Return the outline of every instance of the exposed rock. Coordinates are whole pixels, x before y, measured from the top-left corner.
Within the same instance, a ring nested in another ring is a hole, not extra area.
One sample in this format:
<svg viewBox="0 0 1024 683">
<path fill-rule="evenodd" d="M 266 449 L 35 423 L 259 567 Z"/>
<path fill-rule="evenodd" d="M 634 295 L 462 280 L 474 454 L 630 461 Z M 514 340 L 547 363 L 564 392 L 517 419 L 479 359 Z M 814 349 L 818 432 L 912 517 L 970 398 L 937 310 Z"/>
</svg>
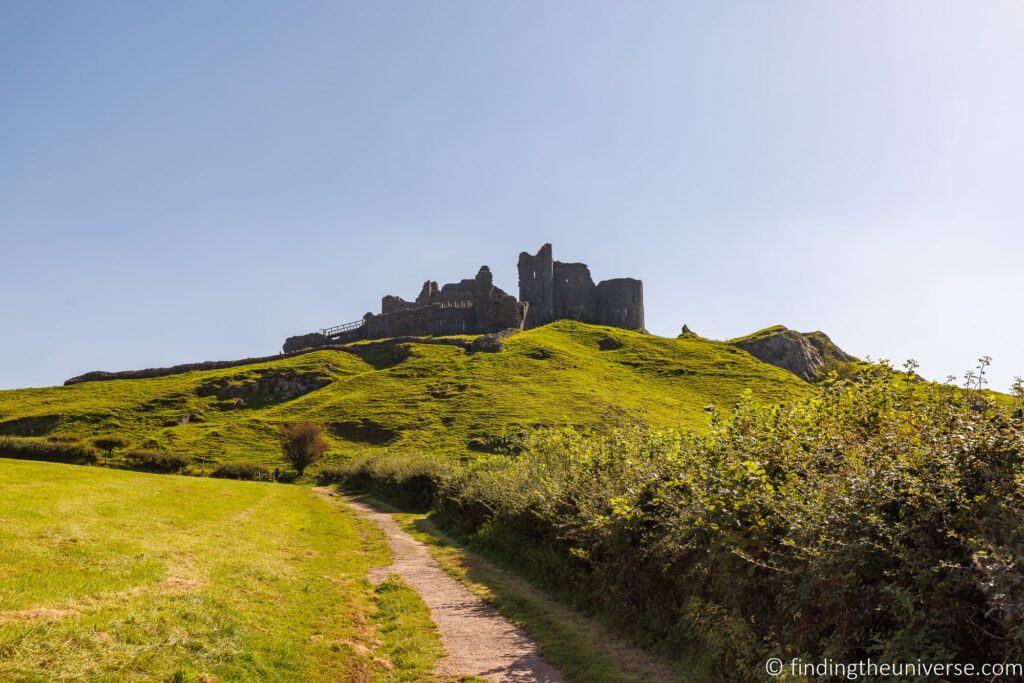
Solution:
<svg viewBox="0 0 1024 683">
<path fill-rule="evenodd" d="M 621 348 L 624 344 L 617 337 L 607 336 L 598 341 L 598 346 L 600 350 L 613 350 Z"/>
<path fill-rule="evenodd" d="M 834 344 L 823 332 L 800 333 L 781 326 L 775 326 L 742 338 L 731 340 L 733 344 L 761 360 L 787 370 L 808 381 L 814 381 L 822 378 L 834 364 L 858 360 Z"/>
<path fill-rule="evenodd" d="M 680 338 L 685 337 L 695 337 L 699 336 L 690 329 L 685 323 L 682 327 L 681 333 L 679 336 Z"/>
<path fill-rule="evenodd" d="M 504 344 L 499 336 L 491 333 L 486 335 L 482 335 L 473 340 L 471 347 L 472 352 L 477 352 L 494 353 L 504 351 Z"/>
<path fill-rule="evenodd" d="M 519 332 L 519 328 L 508 328 L 498 332 L 482 335 L 473 340 L 469 350 L 472 352 L 485 352 L 489 353 L 500 352 L 504 350 L 504 345 L 503 340 L 508 338 Z"/>
<path fill-rule="evenodd" d="M 175 419 L 165 421 L 162 425 L 166 427 L 183 426 L 192 423 L 204 421 L 204 413 L 200 411 L 195 412 L 189 412 Z"/>
<path fill-rule="evenodd" d="M 327 337 L 317 331 L 312 333 L 294 336 L 287 338 L 283 346 L 283 352 L 288 353 L 308 348 L 312 348 L 324 346 L 328 343 Z"/>
<path fill-rule="evenodd" d="M 197 396 L 214 396 L 222 402 L 241 402 L 244 406 L 276 403 L 291 400 L 321 388 L 330 383 L 330 378 L 316 373 L 303 374 L 288 370 L 268 370 L 256 376 L 229 377 L 210 381 L 200 385 L 196 391 Z M 227 407 L 222 404 L 217 405 L 222 408 Z"/>
<path fill-rule="evenodd" d="M 382 369 L 392 367 L 404 361 L 412 355 L 412 350 L 408 344 L 383 342 L 385 343 L 360 345 L 352 348 L 362 359 L 377 369 Z"/>
</svg>

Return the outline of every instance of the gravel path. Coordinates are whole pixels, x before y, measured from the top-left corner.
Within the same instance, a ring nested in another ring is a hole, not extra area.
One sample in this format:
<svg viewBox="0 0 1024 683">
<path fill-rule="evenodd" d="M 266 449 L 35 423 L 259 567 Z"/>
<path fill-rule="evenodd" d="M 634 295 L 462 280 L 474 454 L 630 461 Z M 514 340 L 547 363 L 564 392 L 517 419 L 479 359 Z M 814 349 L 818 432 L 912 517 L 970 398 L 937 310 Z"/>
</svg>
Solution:
<svg viewBox="0 0 1024 683">
<path fill-rule="evenodd" d="M 390 515 L 357 501 L 342 497 L 357 514 L 376 523 L 386 536 L 393 554 L 393 562 L 390 566 L 371 569 L 370 578 L 376 585 L 392 574 L 399 575 L 420 594 L 430 611 L 448 655 L 439 661 L 435 673 L 444 676 L 475 676 L 491 681 L 560 683 L 563 679 L 557 670 L 542 659 L 536 644 L 522 631 L 441 569 L 423 544 L 401 529 Z M 323 489 L 332 496 L 336 493 Z"/>
</svg>

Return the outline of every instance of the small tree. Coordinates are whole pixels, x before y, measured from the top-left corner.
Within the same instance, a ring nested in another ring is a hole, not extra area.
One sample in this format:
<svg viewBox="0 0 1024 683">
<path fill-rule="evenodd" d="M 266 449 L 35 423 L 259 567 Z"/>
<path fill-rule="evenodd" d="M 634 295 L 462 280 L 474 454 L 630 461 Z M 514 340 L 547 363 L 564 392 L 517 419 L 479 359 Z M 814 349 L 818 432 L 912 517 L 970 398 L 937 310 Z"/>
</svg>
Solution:
<svg viewBox="0 0 1024 683">
<path fill-rule="evenodd" d="M 108 458 L 111 457 L 114 450 L 120 448 L 124 448 L 128 445 L 126 440 L 116 437 L 100 437 L 93 440 L 93 445 L 97 448 L 105 452 Z"/>
<path fill-rule="evenodd" d="M 330 447 L 323 437 L 323 425 L 313 422 L 306 421 L 283 425 L 278 433 L 284 459 L 301 475 L 308 466 L 318 461 Z"/>
</svg>

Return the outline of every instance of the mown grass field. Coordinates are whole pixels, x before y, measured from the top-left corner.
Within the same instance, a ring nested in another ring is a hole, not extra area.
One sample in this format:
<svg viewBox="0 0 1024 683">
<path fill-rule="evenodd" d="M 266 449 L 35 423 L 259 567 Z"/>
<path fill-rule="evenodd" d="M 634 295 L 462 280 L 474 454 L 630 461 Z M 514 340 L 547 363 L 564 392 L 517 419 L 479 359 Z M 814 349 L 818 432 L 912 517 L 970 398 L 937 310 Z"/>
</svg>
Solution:
<svg viewBox="0 0 1024 683">
<path fill-rule="evenodd" d="M 493 440 L 507 430 L 541 425 L 598 428 L 629 422 L 643 422 L 655 427 L 705 429 L 709 403 L 728 410 L 747 391 L 767 402 L 787 401 L 813 390 L 809 384 L 730 345 L 691 336 L 675 340 L 618 329 L 563 321 L 512 336 L 501 353 L 470 353 L 455 346 L 409 344 L 410 356 L 399 360 L 327 350 L 281 360 L 221 370 L 196 372 L 162 378 L 89 382 L 70 386 L 0 391 L 0 433 L 48 435 L 65 432 L 86 439 L 102 435 L 124 436 L 133 447 L 170 449 L 212 463 L 248 461 L 280 466 L 276 432 L 282 422 L 314 419 L 328 425 L 333 459 L 383 450 L 419 450 L 447 457 L 470 457 L 493 448 Z M 270 373 L 326 379 L 326 385 L 296 398 L 239 405 L 217 398 L 203 388 L 249 385 Z M 622 347 L 602 350 L 600 342 L 613 336 Z"/>
<path fill-rule="evenodd" d="M 389 563 L 388 552 L 379 531 L 306 487 L 227 481 L 0 459 L 0 680 L 172 680 L 176 681 L 295 680 L 417 680 L 429 673 L 441 648 L 422 601 L 406 586 L 392 581 L 375 590 L 364 578 L 368 567 Z"/>
</svg>

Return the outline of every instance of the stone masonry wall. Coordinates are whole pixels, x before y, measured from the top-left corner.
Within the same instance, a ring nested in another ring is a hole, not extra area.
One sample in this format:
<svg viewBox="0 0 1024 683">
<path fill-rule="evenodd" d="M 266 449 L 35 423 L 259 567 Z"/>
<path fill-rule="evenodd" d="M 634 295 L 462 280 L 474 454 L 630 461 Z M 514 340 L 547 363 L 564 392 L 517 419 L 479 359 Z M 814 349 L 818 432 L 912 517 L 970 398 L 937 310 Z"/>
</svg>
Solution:
<svg viewBox="0 0 1024 683">
<path fill-rule="evenodd" d="M 525 323 L 527 329 L 559 319 L 569 319 L 639 330 L 644 329 L 643 290 L 641 280 L 622 278 L 603 281 L 595 285 L 587 265 L 580 263 L 565 263 L 553 260 L 551 244 L 544 244 L 535 256 L 525 252 L 520 254 L 518 263 L 520 294 L 519 300 L 529 305 Z"/>
<path fill-rule="evenodd" d="M 382 298 L 380 314 L 366 313 L 361 326 L 329 337 L 316 333 L 290 337 L 285 344 L 286 351 L 359 340 L 407 336 L 482 334 L 535 327 L 560 319 L 569 319 L 639 330 L 644 328 L 643 289 L 641 280 L 629 278 L 612 279 L 595 284 L 586 264 L 554 261 L 551 244 L 545 244 L 533 255 L 522 251 L 518 259 L 519 300 L 494 286 L 492 274 L 488 266 L 482 266 L 474 278 L 440 286 L 434 281 L 426 281 L 413 302 L 391 294 Z"/>
</svg>

